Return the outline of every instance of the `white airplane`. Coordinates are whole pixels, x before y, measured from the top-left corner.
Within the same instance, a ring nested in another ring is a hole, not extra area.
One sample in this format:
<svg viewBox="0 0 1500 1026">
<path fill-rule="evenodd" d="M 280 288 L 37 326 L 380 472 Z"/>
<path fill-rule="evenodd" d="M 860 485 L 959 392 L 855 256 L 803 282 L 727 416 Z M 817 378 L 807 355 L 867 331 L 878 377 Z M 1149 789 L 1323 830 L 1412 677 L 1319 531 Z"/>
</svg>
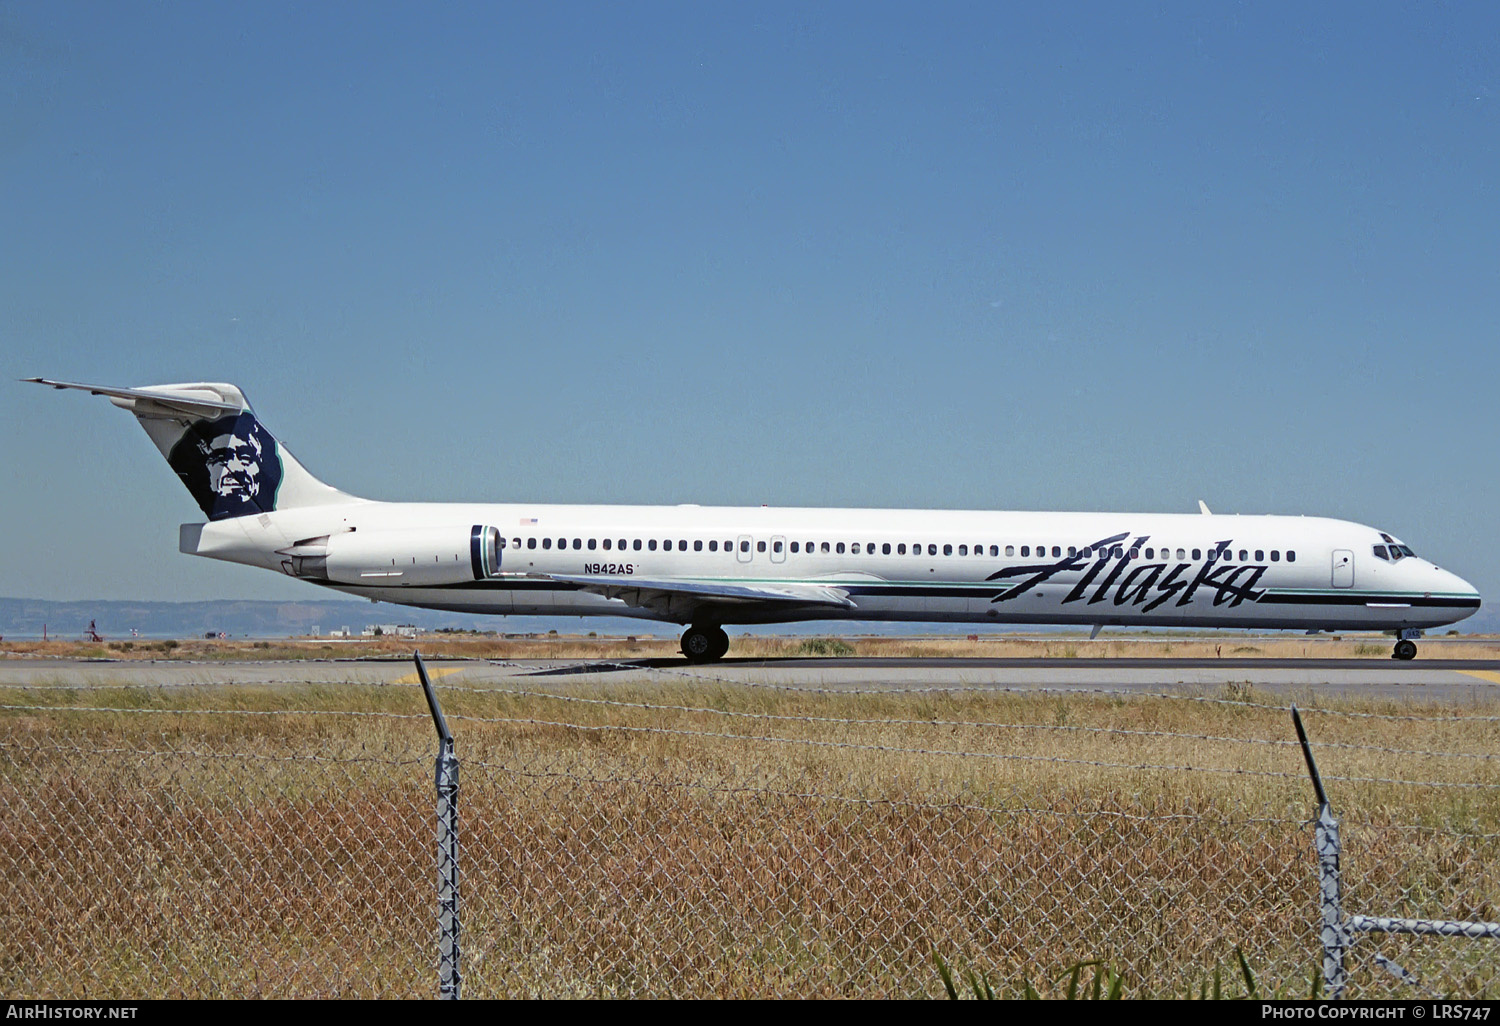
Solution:
<svg viewBox="0 0 1500 1026">
<path fill-rule="evenodd" d="M 237 387 L 217 382 L 117 388 L 34 378 L 35 383 L 103 395 L 136 417 L 198 503 L 208 521 L 180 526 L 180 552 L 261 567 L 371 600 L 467 613 L 636 617 L 685 625 L 681 650 L 690 661 L 718 660 L 730 646 L 723 626 L 823 619 L 1068 625 L 1190 627 L 1389 631 L 1397 636 L 1393 657 L 1413 659 L 1421 632 L 1472 616 L 1482 600 L 1471 584 L 1421 558 L 1392 535 L 1352 522 L 1314 517 L 1243 515 L 1167 514 L 451 503 L 387 503 L 349 496 L 312 476 L 260 423 Z"/>
</svg>

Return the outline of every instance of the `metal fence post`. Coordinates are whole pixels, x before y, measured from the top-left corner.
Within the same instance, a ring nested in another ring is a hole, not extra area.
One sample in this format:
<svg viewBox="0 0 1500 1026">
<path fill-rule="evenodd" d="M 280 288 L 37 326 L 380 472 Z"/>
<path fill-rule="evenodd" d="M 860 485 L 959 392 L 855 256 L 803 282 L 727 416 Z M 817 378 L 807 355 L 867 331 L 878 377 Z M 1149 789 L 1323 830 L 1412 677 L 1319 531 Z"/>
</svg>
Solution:
<svg viewBox="0 0 1500 1026">
<path fill-rule="evenodd" d="M 458 1000 L 461 988 L 458 826 L 459 761 L 456 757 L 454 743 L 419 652 L 413 654 L 418 674 L 439 736 L 440 746 L 436 762 L 438 883 L 439 911 L 439 995 L 441 999 Z"/>
<path fill-rule="evenodd" d="M 1341 898 L 1339 825 L 1326 801 L 1320 808 L 1315 830 L 1315 842 L 1318 859 L 1321 921 L 1320 934 L 1323 950 L 1322 964 L 1324 984 L 1330 999 L 1342 998 L 1346 985 L 1345 955 L 1348 947 L 1348 933 L 1342 918 Z"/>
<path fill-rule="evenodd" d="M 1319 804 L 1319 812 L 1315 828 L 1315 849 L 1317 854 L 1320 904 L 1320 938 L 1323 950 L 1322 967 L 1324 984 L 1330 999 L 1342 998 L 1346 985 L 1345 955 L 1348 948 L 1349 933 L 1342 918 L 1341 897 L 1339 824 L 1333 815 L 1297 707 L 1291 709 L 1295 728 Z"/>
</svg>

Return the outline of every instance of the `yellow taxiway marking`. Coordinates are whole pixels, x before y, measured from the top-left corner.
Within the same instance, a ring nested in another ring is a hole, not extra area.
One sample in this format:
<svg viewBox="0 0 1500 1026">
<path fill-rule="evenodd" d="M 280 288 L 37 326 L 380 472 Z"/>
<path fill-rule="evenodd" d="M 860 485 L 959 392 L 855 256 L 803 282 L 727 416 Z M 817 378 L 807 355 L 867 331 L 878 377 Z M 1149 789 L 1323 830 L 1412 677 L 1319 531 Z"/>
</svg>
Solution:
<svg viewBox="0 0 1500 1026">
<path fill-rule="evenodd" d="M 1500 672 L 1490 671 L 1477 671 L 1458 671 L 1464 674 L 1482 679 L 1492 683 L 1500 684 Z"/>
<path fill-rule="evenodd" d="M 460 672 L 465 667 L 452 667 L 450 668 L 434 668 L 428 669 L 428 678 L 436 678 Z M 414 684 L 419 683 L 419 675 L 414 672 L 394 680 L 392 684 Z M 1500 682 L 1499 677 L 1496 682 Z"/>
</svg>

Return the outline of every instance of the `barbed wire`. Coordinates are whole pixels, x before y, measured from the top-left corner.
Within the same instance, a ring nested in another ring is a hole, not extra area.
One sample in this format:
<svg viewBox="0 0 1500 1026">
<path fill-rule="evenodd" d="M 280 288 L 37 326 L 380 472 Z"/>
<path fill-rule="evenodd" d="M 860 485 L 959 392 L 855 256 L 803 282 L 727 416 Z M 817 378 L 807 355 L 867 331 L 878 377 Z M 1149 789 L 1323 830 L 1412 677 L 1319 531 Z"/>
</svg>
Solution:
<svg viewBox="0 0 1500 1026">
<path fill-rule="evenodd" d="M 135 755 L 153 757 L 188 757 L 209 760 L 232 760 L 241 759 L 262 762 L 297 763 L 372 764 L 396 767 L 431 764 L 432 757 L 429 753 L 405 759 L 384 758 L 371 755 L 339 757 L 309 753 L 281 756 L 237 750 L 224 752 L 208 750 L 167 747 L 163 749 L 132 747 L 87 747 L 57 743 L 25 743 L 14 740 L 0 740 L 0 748 L 34 752 L 56 752 L 86 756 L 102 754 L 117 755 Z"/>
<path fill-rule="evenodd" d="M 770 797 L 824 800 L 870 806 L 910 807 L 923 809 L 968 811 L 986 814 L 1021 815 L 1041 815 L 1077 819 L 1113 818 L 1141 822 L 1203 822 L 1206 818 L 1203 813 L 1170 813 L 1146 815 L 1107 809 L 1069 811 L 1024 805 L 1012 806 L 987 806 L 955 801 L 925 802 L 903 799 L 845 795 L 829 791 L 797 791 L 741 785 L 735 786 L 708 784 L 702 782 L 612 775 L 607 777 L 585 776 L 558 771 L 539 771 L 519 768 L 503 764 L 471 759 L 464 762 L 465 768 L 483 769 L 529 779 L 563 779 L 582 784 L 629 784 L 667 789 L 680 788 L 727 794 L 755 794 Z M 1269 824 L 1308 826 L 1311 821 L 1304 818 L 1248 817 L 1240 820 L 1222 816 L 1218 821 L 1224 823 Z"/>
<path fill-rule="evenodd" d="M 460 713 L 448 713 L 448 720 L 552 727 L 594 732 L 617 731 L 635 733 L 697 737 L 891 753 L 1083 766 L 1094 768 L 1175 772 L 1192 772 L 1298 780 L 1303 780 L 1303 774 L 1242 768 L 1140 763 L 1120 763 L 1059 757 L 896 746 L 763 735 L 747 735 L 718 732 L 632 725 L 588 725 L 521 717 L 486 717 Z M 1378 783 L 1443 788 L 1500 790 L 1500 783 L 1483 783 L 1324 775 L 1324 780 L 1360 783 Z"/>
<path fill-rule="evenodd" d="M 617 724 L 590 725 L 525 717 L 496 717 L 453 711 L 448 718 L 473 722 L 539 725 L 589 731 L 610 730 L 692 736 L 910 754 L 1086 766 L 1093 768 L 1175 772 L 1193 772 L 1300 779 L 1300 773 L 1177 764 L 1127 763 L 1061 757 L 869 744 L 852 741 L 835 741 Z M 333 709 L 279 709 L 271 710 L 5 705 L 0 710 L 34 713 L 80 713 L 140 715 L 281 717 L 293 716 L 349 717 L 412 721 L 428 719 L 425 714 Z M 930 725 L 932 721 L 879 721 L 736 712 L 694 707 L 662 706 L 540 693 L 535 696 L 602 705 L 718 714 L 766 721 L 878 725 L 884 722 Z M 1324 779 L 1355 783 L 1374 783 L 1441 788 L 1500 789 L 1500 783 L 1417 780 L 1408 778 L 1329 775 Z M 1120 728 L 1087 728 L 1104 733 L 1139 733 L 1190 740 L 1225 741 L 1260 744 L 1270 747 L 1292 747 L 1291 742 L 1230 738 L 1162 732 L 1135 732 Z M 948 726 L 981 727 L 1003 727 L 1012 725 L 949 721 Z M 1019 725 L 1024 729 L 1059 729 L 1054 725 Z M 1341 745 L 1337 747 L 1362 747 L 1402 754 L 1401 750 Z M 1465 753 L 1420 753 L 1461 755 Z"/>
<path fill-rule="evenodd" d="M 458 691 L 465 694 L 501 694 L 602 706 L 690 713 L 773 721 L 870 726 L 888 725 L 1072 732 L 1119 736 L 1148 737 L 1281 747 L 1298 747 L 1298 741 L 1199 734 L 1168 731 L 1084 726 L 1080 725 L 932 719 L 827 717 L 745 712 L 707 707 L 633 702 L 560 694 L 555 692 L 502 688 L 471 688 Z M 1376 752 L 1381 753 L 1495 761 L 1497 756 L 1487 753 L 1453 752 L 1337 742 L 1318 742 L 1320 748 Z"/>
<path fill-rule="evenodd" d="M 0 710 L 18 710 L 32 712 L 70 712 L 179 715 L 286 716 L 306 715 L 363 717 L 412 720 L 426 720 L 431 718 L 428 714 L 372 711 L 317 709 L 285 709 L 265 710 L 219 709 L 145 708 L 136 707 L 0 705 Z"/>
</svg>

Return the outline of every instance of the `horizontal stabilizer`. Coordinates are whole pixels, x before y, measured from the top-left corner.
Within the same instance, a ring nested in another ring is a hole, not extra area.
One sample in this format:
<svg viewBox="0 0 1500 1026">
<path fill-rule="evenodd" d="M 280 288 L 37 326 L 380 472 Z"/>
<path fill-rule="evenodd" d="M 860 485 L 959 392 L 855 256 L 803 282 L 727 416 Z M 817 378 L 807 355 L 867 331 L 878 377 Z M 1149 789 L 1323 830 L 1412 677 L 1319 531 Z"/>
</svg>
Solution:
<svg viewBox="0 0 1500 1026">
<path fill-rule="evenodd" d="M 43 378 L 28 378 L 21 380 L 45 385 L 58 389 L 74 389 L 108 397 L 122 408 L 135 411 L 137 401 L 144 401 L 156 404 L 168 410 L 199 418 L 216 418 L 239 412 L 246 407 L 241 403 L 228 402 L 220 393 L 207 389 L 179 387 L 171 391 L 148 388 L 129 388 L 57 381 Z"/>
</svg>

